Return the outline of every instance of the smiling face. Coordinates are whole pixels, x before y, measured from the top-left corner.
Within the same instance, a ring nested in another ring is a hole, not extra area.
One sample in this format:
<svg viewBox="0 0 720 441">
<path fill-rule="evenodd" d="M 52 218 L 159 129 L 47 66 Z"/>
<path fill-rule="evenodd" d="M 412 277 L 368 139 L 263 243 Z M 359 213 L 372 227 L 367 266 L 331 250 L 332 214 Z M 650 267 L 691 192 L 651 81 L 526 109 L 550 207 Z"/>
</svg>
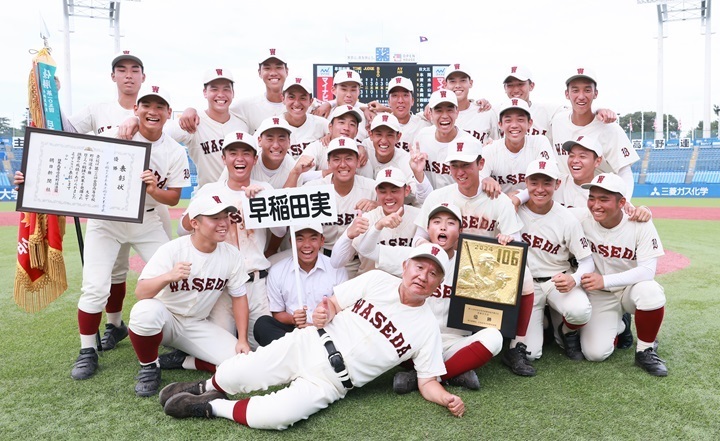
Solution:
<svg viewBox="0 0 720 441">
<path fill-rule="evenodd" d="M 578 184 L 588 183 L 592 181 L 596 168 L 600 166 L 602 158 L 597 156 L 595 152 L 579 145 L 574 145 L 569 152 L 567 162 L 570 173 L 575 183 Z"/>
<path fill-rule="evenodd" d="M 447 102 L 445 103 L 441 103 L 431 109 L 431 116 L 432 122 L 436 128 L 437 132 L 442 136 L 446 136 L 451 134 L 455 127 L 455 123 L 459 114 L 457 106 Z"/>
<path fill-rule="evenodd" d="M 332 183 L 347 183 L 354 180 L 358 162 L 358 154 L 351 150 L 337 150 L 330 153 L 328 159 L 328 168 L 333 174 Z"/>
<path fill-rule="evenodd" d="M 262 63 L 259 68 L 258 73 L 263 82 L 268 90 L 275 93 L 281 93 L 288 74 L 288 69 L 286 64 L 281 61 L 274 58 L 270 58 Z"/>
<path fill-rule="evenodd" d="M 499 128 L 504 132 L 504 137 L 512 142 L 518 142 L 524 139 L 527 134 L 529 129 L 532 125 L 532 120 L 526 112 L 520 109 L 509 109 L 503 112 L 499 120 Z"/>
<path fill-rule="evenodd" d="M 594 186 L 590 188 L 587 205 L 594 219 L 604 227 L 609 229 L 618 225 L 622 219 L 623 215 L 623 209 L 626 199 L 619 194 L 611 192 L 599 187 Z"/>
<path fill-rule="evenodd" d="M 508 98 L 518 98 L 522 99 L 527 102 L 530 102 L 530 93 L 534 88 L 534 82 L 529 80 L 521 81 L 515 78 L 509 78 L 508 81 L 504 83 L 504 89 L 506 94 Z"/>
<path fill-rule="evenodd" d="M 216 79 L 205 85 L 203 93 L 208 102 L 208 108 L 216 112 L 221 113 L 227 112 L 234 97 L 233 83 L 226 79 Z"/>
<path fill-rule="evenodd" d="M 422 304 L 431 295 L 444 279 L 444 269 L 434 261 L 425 257 L 416 257 L 406 260 L 403 265 L 402 281 L 399 290 L 402 303 L 408 305 L 415 305 Z"/>
<path fill-rule="evenodd" d="M 585 78 L 578 78 L 569 83 L 565 92 L 565 96 L 570 102 L 572 107 L 573 113 L 579 114 L 583 114 L 593 111 L 591 110 L 592 102 L 597 98 L 598 92 L 595 83 Z"/>
<path fill-rule="evenodd" d="M 390 93 L 388 99 L 388 104 L 392 112 L 401 123 L 406 123 L 410 116 L 414 102 L 414 98 L 411 92 L 401 87 L 395 87 Z"/>
<path fill-rule="evenodd" d="M 299 86 L 292 86 L 284 92 L 283 98 L 283 102 L 286 108 L 286 111 L 297 117 L 304 116 L 312 102 L 312 96 L 301 87 Z"/>
<path fill-rule="evenodd" d="M 410 191 L 410 187 L 406 185 L 399 187 L 387 182 L 384 182 L 376 187 L 376 197 L 378 202 L 382 205 L 384 214 L 388 215 L 396 212 L 403 207 L 405 197 L 409 195 Z"/>
<path fill-rule="evenodd" d="M 543 174 L 537 173 L 526 177 L 526 184 L 532 204 L 539 208 L 544 208 L 552 204 L 553 195 L 559 186 L 560 182 L 557 180 Z"/>
<path fill-rule="evenodd" d="M 325 240 L 323 235 L 311 229 L 303 229 L 295 233 L 299 264 L 306 272 L 313 268 L 317 261 L 320 250 L 324 245 Z"/>
<path fill-rule="evenodd" d="M 142 136 L 152 141 L 158 140 L 166 121 L 170 118 L 172 110 L 166 102 L 161 98 L 156 96 L 151 95 L 143 98 L 135 107 L 135 114 L 138 118 L 139 122 L 139 130 Z"/>
<path fill-rule="evenodd" d="M 290 135 L 286 130 L 278 128 L 272 128 L 263 132 L 258 139 L 258 145 L 260 146 L 262 154 L 263 162 L 266 166 L 281 164 L 285 158 L 290 145 Z"/>
<path fill-rule="evenodd" d="M 118 89 L 118 93 L 135 97 L 138 93 L 142 84 L 145 79 L 145 75 L 143 72 L 143 68 L 137 62 L 130 59 L 122 59 L 116 63 L 111 75 L 112 81 L 116 83 Z"/>
<path fill-rule="evenodd" d="M 442 211 L 433 215 L 428 224 L 427 230 L 430 242 L 438 245 L 444 249 L 452 257 L 452 251 L 456 249 L 459 236 L 461 229 L 461 222 L 450 212 Z"/>
<path fill-rule="evenodd" d="M 454 92 L 459 102 L 467 100 L 468 95 L 469 91 L 473 84 L 473 81 L 465 74 L 461 72 L 457 72 L 450 75 L 446 80 L 446 84 L 445 88 Z"/>
<path fill-rule="evenodd" d="M 338 105 L 344 105 L 342 104 L 353 106 L 357 103 L 360 93 L 360 85 L 355 82 L 345 82 L 341 83 L 332 85 L 332 90 L 335 96 Z"/>
<path fill-rule="evenodd" d="M 194 231 L 194 235 L 204 243 L 219 243 L 225 241 L 229 230 L 230 222 L 229 214 L 226 210 L 217 214 L 208 216 L 200 215 L 190 220 L 190 224 Z"/>
<path fill-rule="evenodd" d="M 456 161 L 450 161 L 450 173 L 457 184 L 460 192 L 466 196 L 471 197 L 476 195 L 479 188 L 480 179 L 479 177 L 479 173 L 484 164 L 484 159 L 470 162 Z"/>
<path fill-rule="evenodd" d="M 395 131 L 389 127 L 385 126 L 378 126 L 369 133 L 375 150 L 376 158 L 382 163 L 386 163 L 393 158 L 395 151 L 395 146 L 400 138 L 400 132 Z"/>
<path fill-rule="evenodd" d="M 346 113 L 346 114 L 333 118 L 329 125 L 330 134 L 332 139 L 343 136 L 353 139 L 357 136 L 358 128 L 358 119 L 351 113 Z"/>
<path fill-rule="evenodd" d="M 257 155 L 254 149 L 244 144 L 237 143 L 233 143 L 223 149 L 223 159 L 228 170 L 228 178 L 239 183 L 249 183 L 252 168 L 257 161 Z"/>
</svg>

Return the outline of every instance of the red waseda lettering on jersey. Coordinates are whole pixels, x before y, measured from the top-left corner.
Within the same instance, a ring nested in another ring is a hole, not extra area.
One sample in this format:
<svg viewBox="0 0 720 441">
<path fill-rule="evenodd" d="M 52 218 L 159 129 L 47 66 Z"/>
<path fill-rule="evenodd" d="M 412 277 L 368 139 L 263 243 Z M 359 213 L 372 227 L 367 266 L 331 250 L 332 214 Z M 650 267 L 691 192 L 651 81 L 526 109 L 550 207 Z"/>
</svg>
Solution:
<svg viewBox="0 0 720 441">
<path fill-rule="evenodd" d="M 431 297 L 439 298 L 448 299 L 451 297 L 452 293 L 452 286 L 441 284 L 442 285 L 438 286 L 432 294 Z"/>
<path fill-rule="evenodd" d="M 217 140 L 214 139 L 199 143 L 203 151 L 203 154 L 211 154 L 221 152 L 222 148 L 223 140 Z"/>
<path fill-rule="evenodd" d="M 480 132 L 473 130 L 469 130 L 463 129 L 464 131 L 480 141 L 484 141 L 488 134 L 487 132 Z"/>
<path fill-rule="evenodd" d="M 384 336 L 393 346 L 396 350 L 399 358 L 411 349 L 411 344 L 405 344 L 405 342 L 402 332 L 398 332 L 397 328 L 387 316 L 380 311 L 376 311 L 376 307 L 371 303 L 363 299 L 359 299 L 350 310 L 366 320 Z"/>
<path fill-rule="evenodd" d="M 434 161 L 427 161 L 425 165 L 425 171 L 437 174 L 441 174 L 450 175 L 450 168 L 448 164 L 441 163 Z"/>
<path fill-rule="evenodd" d="M 522 240 L 526 243 L 532 248 L 536 248 L 542 251 L 546 252 L 550 254 L 557 255 L 560 249 L 560 245 L 558 243 L 557 245 L 544 238 L 526 233 L 522 233 L 521 236 Z"/>
<path fill-rule="evenodd" d="M 404 150 L 408 152 L 410 151 L 409 144 L 410 143 L 404 142 L 398 142 L 395 144 L 395 148 L 396 148 Z"/>
<path fill-rule="evenodd" d="M 229 279 L 215 278 L 194 278 L 190 281 L 184 278 L 181 282 L 172 282 L 169 284 L 170 292 L 186 291 L 195 290 L 199 292 L 221 290 L 227 285 Z"/>
<path fill-rule="evenodd" d="M 596 244 L 590 240 L 589 242 L 590 248 L 592 252 L 606 258 L 618 258 L 624 260 L 636 260 L 636 250 L 631 249 L 626 247 L 620 247 L 612 245 L 600 244 Z"/>
<path fill-rule="evenodd" d="M 479 218 L 475 216 L 462 216 L 462 228 L 469 228 L 480 229 L 488 231 L 494 231 L 497 223 L 495 220 L 490 220 L 486 218 Z"/>
<path fill-rule="evenodd" d="M 518 174 L 510 174 L 503 176 L 490 175 L 490 176 L 498 182 L 498 184 L 503 185 L 507 184 L 514 185 L 525 182 L 526 175 L 523 172 Z"/>
<path fill-rule="evenodd" d="M 290 154 L 295 157 L 296 156 L 300 156 L 304 152 L 306 148 L 310 143 L 311 142 L 307 142 L 303 143 L 297 144 L 292 144 L 289 149 Z"/>
</svg>

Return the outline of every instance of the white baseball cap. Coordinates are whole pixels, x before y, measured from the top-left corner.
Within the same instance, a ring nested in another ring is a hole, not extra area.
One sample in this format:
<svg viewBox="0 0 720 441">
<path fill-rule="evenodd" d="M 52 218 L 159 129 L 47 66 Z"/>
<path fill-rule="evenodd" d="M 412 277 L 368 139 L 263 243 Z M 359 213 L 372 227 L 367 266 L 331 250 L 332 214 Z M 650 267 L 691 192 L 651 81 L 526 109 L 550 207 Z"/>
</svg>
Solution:
<svg viewBox="0 0 720 441">
<path fill-rule="evenodd" d="M 596 138 L 592 136 L 581 135 L 575 140 L 569 140 L 562 144 L 562 149 L 569 152 L 576 144 L 591 151 L 595 152 L 598 157 L 603 157 L 603 151 L 602 147 Z"/>
<path fill-rule="evenodd" d="M 114 70 L 116 64 L 120 61 L 124 59 L 129 59 L 138 63 L 141 67 L 145 68 L 144 67 L 142 60 L 133 52 L 129 50 L 122 50 L 115 55 L 112 61 L 111 65 L 113 70 Z"/>
<path fill-rule="evenodd" d="M 349 69 L 343 69 L 339 70 L 334 76 L 333 81 L 333 85 L 348 82 L 354 82 L 362 86 L 362 80 L 359 74 L 355 70 Z"/>
<path fill-rule="evenodd" d="M 171 107 L 171 101 L 169 92 L 163 87 L 155 85 L 143 85 L 138 93 L 137 104 L 144 98 L 150 96 L 156 96 L 160 98 L 166 102 L 169 107 Z"/>
<path fill-rule="evenodd" d="M 459 72 L 464 74 L 469 78 L 471 78 L 470 74 L 464 69 L 463 69 L 459 63 L 455 63 L 450 65 L 445 68 L 444 77 L 446 81 L 447 79 L 451 74 Z"/>
<path fill-rule="evenodd" d="M 509 79 L 514 78 L 520 81 L 526 81 L 531 79 L 532 75 L 530 70 L 523 66 L 518 65 L 510 67 L 509 71 L 506 71 L 506 76 L 502 83 L 508 83 Z"/>
<path fill-rule="evenodd" d="M 438 105 L 442 103 L 450 103 L 457 107 L 458 105 L 457 97 L 454 92 L 450 91 L 446 89 L 439 89 L 431 94 L 428 104 L 429 107 L 434 109 Z"/>
<path fill-rule="evenodd" d="M 371 131 L 381 126 L 385 126 L 396 132 L 400 132 L 400 124 L 397 118 L 393 114 L 389 113 L 378 113 L 373 119 L 370 128 Z"/>
<path fill-rule="evenodd" d="M 219 68 L 214 68 L 206 70 L 203 76 L 203 85 L 206 85 L 211 82 L 218 79 L 225 79 L 234 84 L 234 79 L 232 73 L 229 69 Z"/>
<path fill-rule="evenodd" d="M 456 205 L 452 203 L 447 203 L 443 202 L 436 205 L 432 208 L 428 215 L 427 220 L 427 224 L 429 224 L 434 215 L 440 212 L 447 212 L 452 214 L 456 217 L 458 221 L 462 222 L 462 216 L 460 208 Z"/>
<path fill-rule="evenodd" d="M 500 120 L 502 117 L 503 113 L 511 109 L 518 109 L 522 110 L 527 114 L 528 118 L 531 118 L 531 114 L 529 105 L 525 100 L 518 98 L 512 98 L 503 103 L 503 104 L 500 108 L 498 116 Z"/>
<path fill-rule="evenodd" d="M 348 105 L 338 105 L 332 112 L 329 119 L 331 121 L 336 118 L 351 112 L 356 118 L 359 124 L 363 119 L 362 114 L 358 110 L 352 106 Z"/>
<path fill-rule="evenodd" d="M 375 187 L 377 187 L 383 183 L 389 183 L 397 187 L 401 187 L 405 186 L 407 182 L 407 178 L 405 174 L 398 168 L 390 166 L 379 170 L 376 176 L 375 183 Z"/>
<path fill-rule="evenodd" d="M 613 173 L 604 173 L 595 177 L 590 183 L 581 184 L 582 189 L 590 189 L 593 187 L 599 187 L 611 192 L 618 193 L 625 198 L 627 192 L 627 188 L 622 178 Z"/>
<path fill-rule="evenodd" d="M 444 274 L 447 266 L 449 265 L 449 259 L 446 252 L 438 245 L 430 243 L 423 243 L 423 244 L 413 248 L 410 253 L 408 259 L 421 258 L 427 258 L 433 260 L 440 268 Z"/>
<path fill-rule="evenodd" d="M 188 207 L 187 211 L 190 219 L 193 219 L 200 215 L 209 216 L 217 214 L 224 211 L 237 212 L 237 208 L 232 204 L 222 201 L 219 195 L 206 194 L 193 198 Z"/>
<path fill-rule="evenodd" d="M 262 135 L 266 131 L 275 128 L 282 129 L 288 132 L 288 135 L 292 134 L 293 129 L 285 119 L 279 116 L 273 116 L 263 120 L 258 128 L 254 134 L 256 138 Z"/>
<path fill-rule="evenodd" d="M 577 67 L 579 68 L 574 69 L 573 73 L 567 78 L 566 83 L 565 81 L 567 87 L 571 81 L 581 78 L 585 78 L 588 79 L 597 85 L 597 77 L 594 71 L 590 69 L 582 67 Z"/>
<path fill-rule="evenodd" d="M 259 64 L 261 65 L 267 61 L 271 59 L 276 59 L 282 63 L 287 65 L 286 59 L 283 53 L 279 50 L 275 48 L 270 48 L 262 50 L 262 55 L 258 58 L 260 59 Z"/>
<path fill-rule="evenodd" d="M 453 161 L 459 161 L 468 163 L 476 161 L 478 157 L 482 154 L 482 143 L 472 136 L 468 136 L 449 143 L 447 149 L 447 153 L 444 162 L 449 163 Z"/>
<path fill-rule="evenodd" d="M 542 174 L 547 176 L 553 179 L 559 179 L 560 173 L 557 164 L 554 160 L 544 160 L 535 160 L 531 162 L 528 166 L 526 173 L 526 177 L 536 174 Z"/>
<path fill-rule="evenodd" d="M 309 229 L 314 231 L 320 234 L 324 234 L 323 231 L 323 226 L 319 223 L 302 223 L 304 224 L 300 224 L 293 227 L 295 232 L 296 233 L 306 229 Z"/>
<path fill-rule="evenodd" d="M 359 155 L 359 150 L 356 141 L 350 138 L 341 136 L 330 141 L 328 145 L 327 156 L 329 157 L 332 152 L 339 150 L 350 150 L 354 152 Z"/>
<path fill-rule="evenodd" d="M 412 81 L 409 79 L 401 76 L 397 76 L 393 78 L 388 82 L 387 90 L 388 94 L 392 92 L 392 90 L 399 87 L 404 89 L 412 93 L 414 92 L 414 87 Z"/>
<path fill-rule="evenodd" d="M 285 86 L 282 93 L 284 93 L 289 89 L 294 86 L 302 88 L 306 92 L 311 95 L 313 94 L 312 88 L 303 77 L 294 77 L 291 82 L 290 79 L 286 79 Z"/>
<path fill-rule="evenodd" d="M 237 131 L 227 134 L 224 139 L 222 147 L 223 151 L 231 145 L 236 144 L 243 144 L 248 146 L 254 149 L 257 154 L 258 148 L 256 142 L 256 138 L 248 133 L 243 131 Z"/>
</svg>

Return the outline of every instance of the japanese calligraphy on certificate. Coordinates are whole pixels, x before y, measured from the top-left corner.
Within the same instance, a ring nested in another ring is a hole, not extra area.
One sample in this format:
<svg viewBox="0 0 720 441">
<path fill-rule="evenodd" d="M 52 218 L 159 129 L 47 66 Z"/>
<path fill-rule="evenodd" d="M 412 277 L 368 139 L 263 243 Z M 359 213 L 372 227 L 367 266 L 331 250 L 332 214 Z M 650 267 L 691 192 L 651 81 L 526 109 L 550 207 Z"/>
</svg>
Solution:
<svg viewBox="0 0 720 441">
<path fill-rule="evenodd" d="M 148 169 L 151 144 L 27 127 L 25 138 L 25 150 L 21 167 L 25 180 L 18 193 L 17 210 L 139 223 L 143 220 L 145 196 L 145 185 L 140 178 L 142 171 Z"/>
<path fill-rule="evenodd" d="M 329 223 L 337 221 L 337 206 L 332 185 L 304 187 L 272 190 L 265 190 L 259 193 L 253 198 L 242 198 L 245 226 L 250 229 L 274 227 L 314 223 Z"/>
</svg>

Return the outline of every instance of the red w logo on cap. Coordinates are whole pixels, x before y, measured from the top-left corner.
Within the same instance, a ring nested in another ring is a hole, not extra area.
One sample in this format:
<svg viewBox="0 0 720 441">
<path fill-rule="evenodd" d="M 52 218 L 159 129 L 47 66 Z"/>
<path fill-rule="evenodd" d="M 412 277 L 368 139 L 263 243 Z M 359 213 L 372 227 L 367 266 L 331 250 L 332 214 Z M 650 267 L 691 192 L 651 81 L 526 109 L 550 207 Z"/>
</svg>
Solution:
<svg viewBox="0 0 720 441">
<path fill-rule="evenodd" d="M 460 64 L 455 64 L 454 67 L 455 70 L 459 70 L 460 68 Z"/>
<path fill-rule="evenodd" d="M 392 173 L 392 170 L 391 169 L 387 169 L 386 171 L 385 169 L 385 177 L 391 177 Z"/>
<path fill-rule="evenodd" d="M 577 71 L 578 74 L 584 74 L 584 68 L 578 68 Z"/>
<path fill-rule="evenodd" d="M 222 69 L 216 69 L 216 74 L 221 76 L 222 75 L 223 75 Z"/>
<path fill-rule="evenodd" d="M 151 89 L 152 87 L 152 92 L 155 93 L 159 93 L 159 87 L 157 86 L 152 86 Z"/>
<path fill-rule="evenodd" d="M 271 55 L 273 56 L 276 55 L 276 49 L 272 48 L 270 50 L 269 48 L 270 54 Z"/>
<path fill-rule="evenodd" d="M 300 78 L 295 78 L 295 83 L 297 84 L 301 83 L 302 79 Z"/>
<path fill-rule="evenodd" d="M 545 169 L 546 165 L 546 162 L 542 161 L 540 161 L 539 164 L 539 168 L 541 169 Z"/>
<path fill-rule="evenodd" d="M 381 118 L 383 122 L 387 122 L 388 120 L 388 115 L 381 115 Z"/>
<path fill-rule="evenodd" d="M 354 72 L 350 71 L 347 71 L 347 78 L 352 78 L 352 73 Z"/>
<path fill-rule="evenodd" d="M 440 94 L 441 98 L 446 98 L 446 91 L 442 90 L 444 91 L 440 91 Z"/>
<path fill-rule="evenodd" d="M 237 140 L 242 140 L 243 138 L 243 133 L 241 132 L 237 132 L 236 135 Z"/>
<path fill-rule="evenodd" d="M 345 139 L 339 139 L 338 142 L 339 145 L 341 146 L 345 146 Z"/>
<path fill-rule="evenodd" d="M 396 77 L 396 79 L 395 79 L 397 84 L 401 83 L 402 82 L 402 78 L 400 77 Z"/>
<path fill-rule="evenodd" d="M 517 99 L 513 99 L 512 101 L 512 105 L 515 106 L 519 105 L 518 104 L 518 100 Z"/>
<path fill-rule="evenodd" d="M 448 207 L 448 203 L 441 203 L 440 205 L 444 207 Z"/>
<path fill-rule="evenodd" d="M 597 183 L 602 183 L 605 178 L 605 176 L 601 175 L 597 177 Z"/>
<path fill-rule="evenodd" d="M 578 137 L 577 140 L 578 142 L 582 140 L 584 137 L 584 135 L 582 135 Z"/>
<path fill-rule="evenodd" d="M 518 66 L 512 66 L 511 69 L 511 73 L 516 73 L 517 67 Z"/>
<path fill-rule="evenodd" d="M 462 142 L 458 142 L 456 146 L 457 148 L 457 152 L 462 152 L 464 145 L 464 143 Z"/>
<path fill-rule="evenodd" d="M 220 196 L 212 196 L 213 200 L 217 203 L 222 203 L 219 197 Z"/>
<path fill-rule="evenodd" d="M 127 50 L 123 50 L 123 54 L 125 55 L 129 55 L 130 53 L 131 52 Z"/>
<path fill-rule="evenodd" d="M 439 252 L 439 248 L 438 248 L 434 246 L 431 248 L 431 252 L 433 256 L 437 256 Z"/>
<path fill-rule="evenodd" d="M 272 118 L 272 121 L 274 125 L 278 125 L 279 123 L 279 118 Z"/>
</svg>

